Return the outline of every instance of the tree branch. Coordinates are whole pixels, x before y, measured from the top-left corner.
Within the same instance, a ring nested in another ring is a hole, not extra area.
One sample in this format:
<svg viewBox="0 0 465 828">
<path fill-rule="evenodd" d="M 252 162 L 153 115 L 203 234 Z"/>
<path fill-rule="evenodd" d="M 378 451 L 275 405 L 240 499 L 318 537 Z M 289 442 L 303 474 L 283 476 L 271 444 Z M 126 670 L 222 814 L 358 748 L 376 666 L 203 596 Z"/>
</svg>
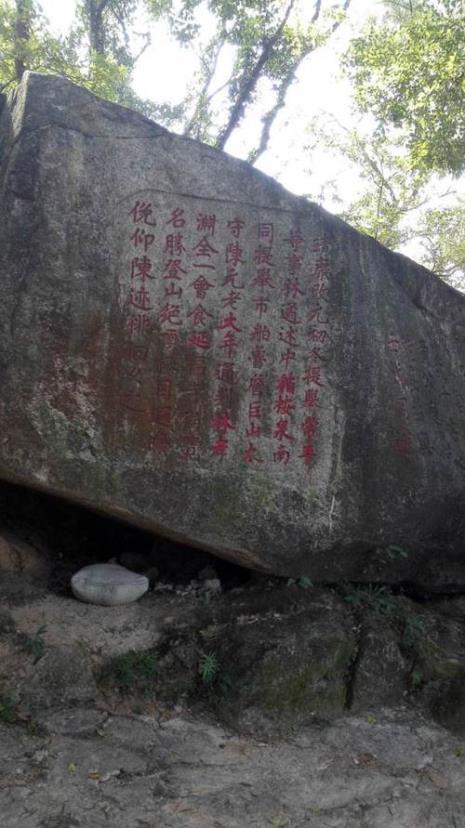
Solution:
<svg viewBox="0 0 465 828">
<path fill-rule="evenodd" d="M 262 127 L 259 146 L 249 154 L 248 160 L 251 164 L 255 164 L 259 157 L 265 152 L 268 147 L 271 134 L 271 129 L 279 112 L 284 106 L 287 93 L 295 78 L 296 67 L 293 67 L 283 80 L 280 85 L 276 102 L 262 118 Z"/>
<path fill-rule="evenodd" d="M 384 175 L 381 168 L 378 164 L 375 159 L 370 156 L 363 141 L 359 140 L 358 136 L 356 136 L 356 142 L 360 151 L 365 159 L 366 162 L 373 172 L 381 185 L 381 188 L 385 187 L 388 191 L 395 206 L 398 206 L 398 199 L 394 190 Z"/>
<path fill-rule="evenodd" d="M 236 101 L 230 112 L 228 122 L 218 138 L 215 145 L 219 149 L 223 149 L 229 137 L 240 121 L 243 117 L 245 108 L 250 99 L 259 79 L 264 67 L 272 55 L 274 48 L 282 33 L 295 3 L 295 0 L 290 0 L 289 4 L 282 20 L 272 37 L 264 41 L 261 53 L 250 73 L 243 78 Z"/>
<path fill-rule="evenodd" d="M 207 95 L 208 89 L 215 74 L 217 68 L 219 57 L 224 45 L 225 41 L 222 36 L 216 45 L 210 65 L 206 67 L 206 71 L 204 83 L 197 100 L 197 103 L 194 112 L 184 130 L 183 135 L 187 137 L 191 135 L 195 125 L 199 118 L 202 108 L 210 102 L 213 96 L 219 92 L 221 87 L 209 96 Z"/>
<path fill-rule="evenodd" d="M 100 0 L 100 4 L 99 2 L 95 7 L 95 12 L 99 15 L 101 15 L 105 9 L 108 4 L 109 6 L 110 0 Z"/>
<path fill-rule="evenodd" d="M 259 145 L 249 156 L 249 162 L 255 164 L 258 159 L 266 150 L 269 144 L 271 133 L 271 129 L 277 116 L 281 109 L 285 106 L 287 93 L 296 78 L 296 73 L 303 62 L 315 49 L 315 44 L 310 44 L 293 65 L 282 81 L 279 88 L 276 102 L 262 118 L 262 128 Z M 322 0 L 317 0 L 314 13 L 312 17 L 312 24 L 318 20 L 321 10 Z M 332 35 L 342 23 L 342 19 L 333 24 L 331 31 Z M 347 12 L 352 0 L 345 0 L 343 8 L 343 12 Z"/>
<path fill-rule="evenodd" d="M 225 82 L 218 87 L 206 97 L 206 102 L 211 102 L 213 99 L 215 97 L 226 88 L 228 87 L 232 80 L 232 74 Z"/>
<path fill-rule="evenodd" d="M 331 28 L 331 34 L 332 34 L 338 29 L 342 22 L 343 22 L 344 18 L 341 18 L 341 20 L 335 22 Z M 345 13 L 347 12 L 352 2 L 352 0 L 345 0 L 345 1 L 342 8 L 342 12 Z"/>
<path fill-rule="evenodd" d="M 313 24 L 317 21 L 319 17 L 321 12 L 322 0 L 317 0 L 315 7 L 314 13 L 312 17 L 311 22 Z"/>
<path fill-rule="evenodd" d="M 136 33 L 136 35 L 142 37 L 145 41 L 138 53 L 134 57 L 132 62 L 134 67 L 146 50 L 151 44 L 151 35 L 149 31 L 144 33 Z"/>
</svg>

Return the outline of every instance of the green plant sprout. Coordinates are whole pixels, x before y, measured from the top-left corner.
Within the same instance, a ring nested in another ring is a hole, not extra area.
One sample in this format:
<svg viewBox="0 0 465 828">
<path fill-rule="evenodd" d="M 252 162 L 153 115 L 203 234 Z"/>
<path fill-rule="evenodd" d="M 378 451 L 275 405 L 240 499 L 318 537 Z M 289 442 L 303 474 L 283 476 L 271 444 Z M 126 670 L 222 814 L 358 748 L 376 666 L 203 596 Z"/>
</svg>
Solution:
<svg viewBox="0 0 465 828">
<path fill-rule="evenodd" d="M 211 686 L 217 677 L 219 672 L 220 667 L 218 659 L 215 653 L 212 652 L 208 653 L 202 653 L 199 660 L 198 671 L 203 683 L 208 686 Z"/>
</svg>

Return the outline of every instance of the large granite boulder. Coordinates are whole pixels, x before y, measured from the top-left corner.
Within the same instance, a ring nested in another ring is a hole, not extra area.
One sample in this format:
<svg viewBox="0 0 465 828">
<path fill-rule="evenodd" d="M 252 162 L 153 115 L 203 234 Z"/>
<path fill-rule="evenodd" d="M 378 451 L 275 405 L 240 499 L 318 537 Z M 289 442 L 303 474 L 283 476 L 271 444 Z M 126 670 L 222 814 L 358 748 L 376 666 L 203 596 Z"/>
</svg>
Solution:
<svg viewBox="0 0 465 828">
<path fill-rule="evenodd" d="M 142 116 L 99 99 L 59 77 L 27 73 L 18 91 L 4 102 L 1 118 L 0 173 L 1 384 L 0 419 L 0 477 L 45 489 L 254 568 L 317 580 L 389 578 L 444 589 L 465 583 L 464 519 L 465 515 L 465 299 L 408 258 L 393 253 L 242 162 L 202 144 L 172 134 Z"/>
</svg>

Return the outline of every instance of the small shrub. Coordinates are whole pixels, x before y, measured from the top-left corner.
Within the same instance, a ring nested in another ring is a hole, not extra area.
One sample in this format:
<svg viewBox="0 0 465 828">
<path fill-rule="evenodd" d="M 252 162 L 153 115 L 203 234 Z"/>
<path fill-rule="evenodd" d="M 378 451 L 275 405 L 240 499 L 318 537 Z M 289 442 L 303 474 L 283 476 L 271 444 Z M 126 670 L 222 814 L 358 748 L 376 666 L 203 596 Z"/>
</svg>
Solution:
<svg viewBox="0 0 465 828">
<path fill-rule="evenodd" d="M 417 614 L 410 612 L 405 612 L 402 619 L 403 621 L 403 628 L 402 643 L 408 648 L 413 648 L 418 647 L 421 642 L 425 640 L 426 633 L 424 620 Z"/>
<path fill-rule="evenodd" d="M 346 585 L 345 600 L 355 608 L 361 610 L 371 610 L 387 617 L 399 630 L 401 638 L 401 646 L 419 656 L 430 656 L 437 652 L 438 648 L 428 636 L 424 618 L 412 609 L 410 605 L 391 593 L 388 588 L 371 584 L 365 587 L 358 587 L 349 592 Z"/>
<path fill-rule="evenodd" d="M 296 579 L 289 578 L 287 582 L 287 586 L 291 586 L 295 585 L 303 589 L 312 588 L 314 585 L 311 579 L 307 576 L 302 576 Z"/>
<path fill-rule="evenodd" d="M 0 696 L 0 722 L 10 724 L 14 723 L 16 719 L 15 706 L 13 702 L 10 698 L 6 697 Z"/>
<path fill-rule="evenodd" d="M 25 723 L 25 727 L 27 735 L 32 737 L 40 735 L 45 732 L 41 726 L 34 720 L 30 718 L 28 718 Z"/>
<path fill-rule="evenodd" d="M 409 552 L 403 548 L 397 545 L 390 545 L 386 547 L 386 554 L 389 560 L 395 560 L 408 559 L 409 555 Z"/>
<path fill-rule="evenodd" d="M 113 685 L 123 694 L 127 694 L 131 691 L 147 694 L 153 689 L 153 683 L 157 673 L 157 659 L 155 653 L 145 652 L 130 652 L 114 658 L 105 666 L 102 676 L 103 683 L 107 685 Z"/>
<path fill-rule="evenodd" d="M 370 609 L 381 614 L 392 617 L 398 615 L 399 611 L 399 602 L 389 589 L 383 586 L 369 584 L 366 586 L 355 588 L 344 596 L 346 602 L 359 609 Z M 346 590 L 350 589 L 346 586 Z"/>
<path fill-rule="evenodd" d="M 422 673 L 418 670 L 412 670 L 410 677 L 410 685 L 413 692 L 419 689 L 423 683 L 423 677 Z"/>
<path fill-rule="evenodd" d="M 409 552 L 402 547 L 394 544 L 383 547 L 377 548 L 374 554 L 381 562 L 386 563 L 398 562 L 402 560 L 406 560 L 409 556 Z"/>
<path fill-rule="evenodd" d="M 47 629 L 46 625 L 42 625 L 38 629 L 32 636 L 25 633 L 20 633 L 18 636 L 18 641 L 20 645 L 25 652 L 33 657 L 33 663 L 36 664 L 44 655 L 46 647 L 46 643 L 43 637 Z"/>
<path fill-rule="evenodd" d="M 208 653 L 202 653 L 199 660 L 198 671 L 204 685 L 211 686 L 218 677 L 220 667 L 218 659 L 215 653 L 212 652 Z"/>
</svg>

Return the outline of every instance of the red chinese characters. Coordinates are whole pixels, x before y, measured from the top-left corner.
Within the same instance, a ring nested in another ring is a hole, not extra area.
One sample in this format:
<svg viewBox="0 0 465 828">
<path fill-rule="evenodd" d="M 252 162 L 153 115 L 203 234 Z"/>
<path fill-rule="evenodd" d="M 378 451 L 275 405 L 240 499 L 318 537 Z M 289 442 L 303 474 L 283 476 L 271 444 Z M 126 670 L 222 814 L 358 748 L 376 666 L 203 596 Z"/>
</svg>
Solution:
<svg viewBox="0 0 465 828">
<path fill-rule="evenodd" d="M 209 294 L 216 286 L 216 271 L 219 251 L 214 242 L 214 238 L 217 222 L 216 214 L 198 211 L 195 216 L 195 226 L 197 234 L 191 247 L 191 277 L 189 281 L 189 298 L 194 299 L 187 314 L 187 319 L 189 327 L 194 329 L 188 334 L 186 341 L 188 348 L 192 349 L 197 356 L 204 355 L 212 346 L 212 328 L 214 315 L 205 304 L 208 300 Z"/>
<path fill-rule="evenodd" d="M 127 297 L 128 304 L 131 312 L 127 319 L 127 331 L 131 338 L 139 338 L 149 332 L 151 325 L 151 320 L 147 311 L 153 310 L 148 286 L 153 278 L 152 271 L 152 260 L 145 254 L 140 256 L 136 255 L 130 260 L 130 283 L 129 294 Z"/>
<path fill-rule="evenodd" d="M 295 371 L 298 358 L 303 320 L 299 308 L 299 298 L 305 294 L 301 283 L 301 271 L 304 253 L 304 239 L 299 228 L 293 227 L 284 241 L 283 251 L 285 255 L 284 281 L 280 286 L 281 301 L 279 314 L 278 355 L 278 365 L 279 375 L 274 387 L 273 403 L 274 425 L 272 435 L 275 442 L 272 462 L 286 466 L 292 459 L 296 441 L 295 430 L 296 404 L 296 378 Z"/>
<path fill-rule="evenodd" d="M 222 287 L 220 315 L 216 327 L 218 354 L 218 362 L 215 380 L 214 409 L 215 413 L 211 423 L 211 427 L 215 435 L 212 445 L 212 452 L 215 457 L 221 459 L 227 456 L 230 450 L 230 440 L 235 431 L 233 408 L 236 394 L 235 387 L 237 378 L 236 359 L 243 332 L 238 317 L 243 299 L 244 285 L 241 280 L 240 269 L 244 262 L 242 240 L 242 235 L 245 224 L 240 218 L 236 217 L 227 222 L 223 265 L 226 275 Z"/>
<path fill-rule="evenodd" d="M 152 261 L 149 254 L 156 240 L 155 230 L 157 223 L 152 203 L 138 199 L 127 213 L 128 233 L 129 264 L 124 281 L 119 286 L 120 301 L 125 309 L 124 322 L 124 333 L 119 374 L 119 402 L 126 416 L 138 417 L 147 415 L 150 406 L 147 391 L 148 342 L 152 331 L 154 306 L 151 288 L 154 278 Z"/>
<path fill-rule="evenodd" d="M 310 281 L 310 308 L 306 321 L 307 325 L 306 332 L 307 345 L 306 352 L 306 365 L 302 378 L 304 385 L 303 408 L 303 419 L 300 426 L 303 442 L 300 458 L 307 467 L 312 466 L 316 455 L 316 439 L 321 422 L 319 413 L 326 384 L 324 368 L 324 354 L 331 340 L 331 332 L 328 313 L 326 308 L 330 286 L 330 245 L 326 237 L 318 237 L 313 240 L 311 248 Z"/>
<path fill-rule="evenodd" d="M 268 318 L 272 304 L 272 298 L 276 291 L 276 281 L 274 239 L 274 222 L 267 221 L 256 224 L 255 247 L 253 253 L 254 272 L 250 284 L 254 322 L 249 334 L 249 343 L 248 362 L 251 369 L 250 382 L 246 399 L 246 440 L 243 458 L 246 463 L 251 465 L 263 462 L 260 445 L 263 429 L 265 377 L 265 370 L 270 361 L 270 347 L 272 343 L 272 329 Z"/>
<path fill-rule="evenodd" d="M 161 301 L 158 313 L 158 321 L 162 334 L 162 339 L 165 355 L 171 353 L 179 340 L 180 332 L 184 324 L 183 302 L 184 286 L 187 273 L 186 248 L 184 232 L 187 219 L 184 208 L 177 206 L 170 209 L 163 222 L 164 231 L 163 248 L 163 256 L 160 275 L 163 283 L 164 301 Z"/>
<path fill-rule="evenodd" d="M 330 286 L 330 248 L 325 238 L 307 239 L 306 222 L 283 228 L 273 212 L 244 209 L 238 214 L 217 202 L 193 201 L 181 196 L 167 204 L 163 194 L 158 202 L 142 195 L 127 207 L 127 262 L 120 304 L 123 308 L 127 342 L 149 348 L 150 358 L 124 363 L 124 381 L 121 385 L 121 405 L 138 420 L 133 433 L 143 434 L 144 448 L 172 462 L 174 458 L 194 462 L 207 455 L 222 463 L 235 452 L 238 459 L 252 469 L 268 462 L 284 468 L 291 464 L 299 465 L 301 474 L 316 462 L 327 383 L 325 367 L 334 332 L 328 314 Z M 398 452 L 407 452 L 407 441 L 403 438 Z"/>
</svg>

